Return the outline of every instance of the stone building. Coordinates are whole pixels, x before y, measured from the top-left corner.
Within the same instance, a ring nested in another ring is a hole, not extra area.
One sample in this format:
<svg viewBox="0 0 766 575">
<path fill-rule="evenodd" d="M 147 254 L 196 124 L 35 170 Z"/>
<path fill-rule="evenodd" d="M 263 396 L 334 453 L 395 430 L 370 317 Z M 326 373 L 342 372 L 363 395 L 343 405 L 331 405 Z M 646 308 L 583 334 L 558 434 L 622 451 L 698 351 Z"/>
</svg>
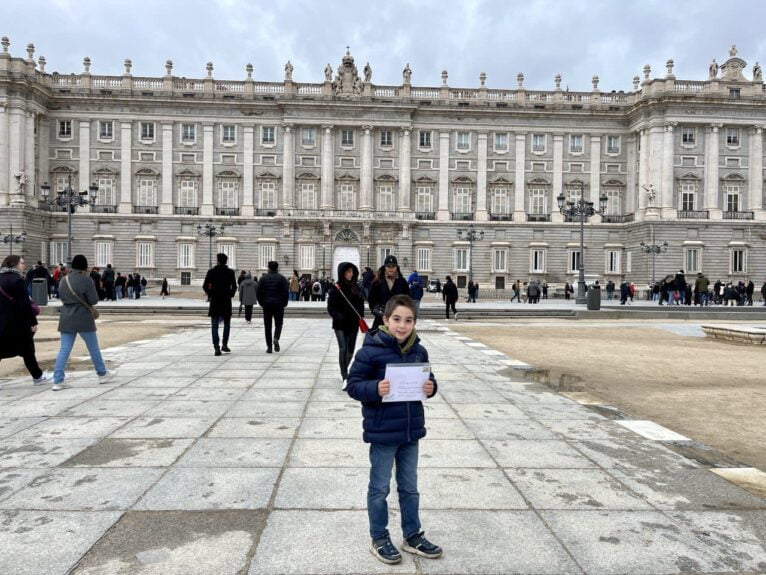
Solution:
<svg viewBox="0 0 766 575">
<path fill-rule="evenodd" d="M 734 46 L 720 68 L 713 60 L 706 80 L 677 80 L 670 59 L 663 78 L 655 78 L 647 65 L 630 92 L 602 91 L 595 75 L 589 93 L 564 90 L 558 75 L 552 91 L 527 90 L 521 73 L 515 89 L 489 89 L 482 73 L 479 88 L 450 88 L 446 70 L 438 87 L 415 87 L 407 64 L 399 86 L 374 85 L 369 63 L 360 78 L 354 59 L 347 51 L 336 70 L 328 63 L 321 83 L 296 83 L 288 61 L 283 82 L 256 82 L 249 64 L 244 81 L 215 80 L 212 62 L 201 80 L 175 77 L 169 60 L 161 77 L 135 77 L 128 59 L 122 76 L 93 76 L 89 57 L 79 74 L 48 73 L 30 43 L 26 58 L 11 56 L 8 38 L 3 38 L 0 60 L 0 235 L 10 227 L 28 234 L 22 249 L 28 259 L 55 263 L 66 260 L 68 211 L 43 201 L 40 187 L 48 181 L 53 199 L 70 184 L 75 193 L 85 192 L 92 181 L 99 187 L 94 202 L 72 213 L 72 253 L 85 253 L 91 262 L 183 284 L 202 281 L 211 253 L 228 252 L 233 267 L 259 273 L 274 258 L 286 271 L 333 276 L 338 262 L 347 259 L 376 269 L 388 253 L 396 254 L 405 274 L 414 269 L 426 277 L 456 276 L 461 287 L 471 275 L 484 288 L 507 288 L 515 279 L 539 278 L 556 285 L 575 278 L 579 261 L 580 221 L 569 221 L 559 212 L 557 198 L 607 200 L 605 214 L 590 217 L 584 226 L 585 268 L 589 278 L 632 280 L 643 287 L 651 278 L 654 256 L 658 278 L 681 269 L 719 279 L 763 281 L 766 274 L 763 148 L 766 102 L 760 67 L 755 63 L 750 80 Z M 667 253 L 651 255 L 640 244 L 668 244 Z M 220 233 L 213 237 L 197 234 L 210 220 Z M 474 227 L 473 242 L 463 233 Z"/>
</svg>

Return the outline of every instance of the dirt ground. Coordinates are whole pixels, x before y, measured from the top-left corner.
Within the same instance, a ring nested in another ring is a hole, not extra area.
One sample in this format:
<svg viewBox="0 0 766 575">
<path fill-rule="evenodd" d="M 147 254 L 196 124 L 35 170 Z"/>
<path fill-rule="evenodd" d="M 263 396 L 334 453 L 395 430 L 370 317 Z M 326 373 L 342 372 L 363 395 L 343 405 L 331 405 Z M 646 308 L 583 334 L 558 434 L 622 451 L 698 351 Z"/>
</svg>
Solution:
<svg viewBox="0 0 766 575">
<path fill-rule="evenodd" d="M 624 327 L 615 321 L 614 327 L 588 326 L 586 322 L 577 322 L 568 327 L 564 321 L 537 327 L 533 321 L 482 327 L 456 323 L 451 328 L 542 370 L 550 370 L 550 380 L 574 391 L 582 391 L 620 409 L 634 419 L 652 420 L 689 438 L 708 445 L 737 460 L 764 470 L 766 466 L 766 378 L 764 371 L 766 348 L 754 345 L 735 345 L 706 338 L 678 335 L 644 321 L 640 327 Z"/>
</svg>

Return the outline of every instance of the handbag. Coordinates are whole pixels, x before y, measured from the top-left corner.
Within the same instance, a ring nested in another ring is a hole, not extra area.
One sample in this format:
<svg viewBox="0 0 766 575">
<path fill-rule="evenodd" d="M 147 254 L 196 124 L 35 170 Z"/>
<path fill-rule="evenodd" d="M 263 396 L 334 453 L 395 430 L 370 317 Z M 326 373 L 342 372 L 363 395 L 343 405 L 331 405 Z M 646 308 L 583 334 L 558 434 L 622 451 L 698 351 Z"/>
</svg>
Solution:
<svg viewBox="0 0 766 575">
<path fill-rule="evenodd" d="M 38 316 L 41 311 L 39 306 L 37 303 L 30 299 L 30 305 L 32 309 L 34 316 Z M 11 303 L 15 303 L 15 298 L 8 295 L 2 287 L 0 287 L 0 291 Z"/>
<path fill-rule="evenodd" d="M 71 285 L 69 278 L 69 273 L 65 277 L 65 281 L 70 291 L 81 304 L 87 308 L 90 312 L 94 320 L 100 318 L 100 313 L 95 307 L 90 305 L 81 298 L 74 290 Z"/>
<path fill-rule="evenodd" d="M 338 283 L 336 283 L 335 286 L 339 293 L 340 293 L 351 308 L 358 317 L 358 328 L 361 333 L 366 333 L 369 331 L 369 327 L 363 317 L 351 303 L 346 296 L 342 291 Z"/>
</svg>

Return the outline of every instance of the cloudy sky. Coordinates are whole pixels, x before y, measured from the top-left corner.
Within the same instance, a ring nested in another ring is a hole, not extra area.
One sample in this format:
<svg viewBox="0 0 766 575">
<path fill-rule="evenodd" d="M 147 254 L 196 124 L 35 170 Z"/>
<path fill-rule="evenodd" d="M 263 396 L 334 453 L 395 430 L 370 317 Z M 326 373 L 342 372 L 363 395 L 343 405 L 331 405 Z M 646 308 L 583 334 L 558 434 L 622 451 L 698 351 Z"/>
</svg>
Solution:
<svg viewBox="0 0 766 575">
<path fill-rule="evenodd" d="M 401 84 L 403 66 L 409 62 L 414 86 L 439 86 L 441 69 L 448 71 L 451 87 L 477 87 L 479 74 L 485 71 L 489 88 L 515 88 L 517 72 L 524 72 L 527 89 L 552 89 L 555 74 L 563 75 L 562 88 L 590 91 L 593 74 L 601 76 L 601 90 L 631 90 L 631 80 L 648 63 L 654 76 L 664 76 L 666 59 L 674 58 L 677 79 L 706 79 L 710 60 L 725 61 L 731 44 L 737 45 L 738 55 L 751 65 L 758 60 L 766 66 L 766 0 L 452 0 L 49 0 L 1 0 L 0 5 L 0 34 L 10 37 L 12 56 L 25 56 L 28 42 L 36 44 L 36 56 L 45 55 L 48 72 L 81 72 L 83 56 L 91 57 L 93 74 L 121 75 L 123 59 L 131 57 L 135 76 L 162 76 L 166 59 L 173 60 L 175 76 L 204 77 L 206 61 L 214 62 L 214 77 L 227 80 L 244 79 L 246 63 L 253 63 L 255 80 L 281 81 L 286 60 L 292 60 L 295 82 L 322 82 L 325 64 L 337 67 L 348 44 L 360 71 L 369 60 L 375 84 Z"/>
</svg>

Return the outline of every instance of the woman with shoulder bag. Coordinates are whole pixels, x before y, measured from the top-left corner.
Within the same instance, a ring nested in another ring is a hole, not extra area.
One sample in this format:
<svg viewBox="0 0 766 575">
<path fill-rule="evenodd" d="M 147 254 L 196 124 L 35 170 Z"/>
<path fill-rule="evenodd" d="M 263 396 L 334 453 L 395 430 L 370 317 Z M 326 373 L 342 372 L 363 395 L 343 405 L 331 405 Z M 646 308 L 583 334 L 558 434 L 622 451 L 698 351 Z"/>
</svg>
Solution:
<svg viewBox="0 0 766 575">
<path fill-rule="evenodd" d="M 328 294 L 327 305 L 328 312 L 332 318 L 332 328 L 335 333 L 339 349 L 339 362 L 342 384 L 342 391 L 346 389 L 348 373 L 348 367 L 353 357 L 358 330 L 363 330 L 367 327 L 364 321 L 364 300 L 363 293 L 358 285 L 359 270 L 353 263 L 343 262 L 338 265 L 338 281 Z"/>
<path fill-rule="evenodd" d="M 4 260 L 0 269 L 0 359 L 21 356 L 27 369 L 32 377 L 35 385 L 43 384 L 50 379 L 39 367 L 36 357 L 34 341 L 34 336 L 38 328 L 36 317 L 39 313 L 39 307 L 30 300 L 25 284 L 24 268 L 25 264 L 23 258 L 18 255 L 9 255 Z"/>
<path fill-rule="evenodd" d="M 59 288 L 61 306 L 58 329 L 61 334 L 61 345 L 55 362 L 53 392 L 72 387 L 65 383 L 65 368 L 77 335 L 82 338 L 86 345 L 98 377 L 100 384 L 112 382 L 114 374 L 106 369 L 100 350 L 97 338 L 95 320 L 100 315 L 94 305 L 99 301 L 94 282 L 87 274 L 87 259 L 81 253 L 73 258 L 70 272 L 61 280 Z"/>
</svg>

